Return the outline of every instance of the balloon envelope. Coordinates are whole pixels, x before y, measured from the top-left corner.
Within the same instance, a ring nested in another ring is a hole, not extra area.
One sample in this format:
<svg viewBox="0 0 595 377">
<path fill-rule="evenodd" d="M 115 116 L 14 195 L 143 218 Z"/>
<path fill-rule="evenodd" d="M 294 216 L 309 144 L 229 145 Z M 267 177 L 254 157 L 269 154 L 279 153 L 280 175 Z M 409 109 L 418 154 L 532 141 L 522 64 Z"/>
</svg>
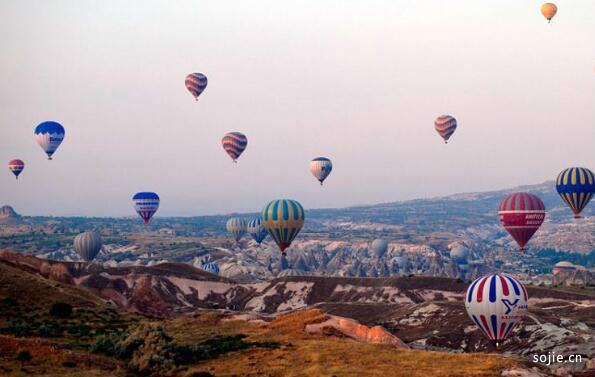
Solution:
<svg viewBox="0 0 595 377">
<path fill-rule="evenodd" d="M 380 258 L 387 252 L 388 246 L 388 241 L 387 241 L 383 239 L 375 239 L 371 244 L 371 248 L 376 258 Z"/>
<path fill-rule="evenodd" d="M 457 123 L 456 119 L 452 116 L 448 115 L 443 115 L 435 119 L 434 126 L 435 124 L 435 129 L 438 133 L 444 140 L 445 144 L 455 131 L 457 127 Z"/>
<path fill-rule="evenodd" d="M 557 11 L 557 6 L 553 3 L 544 3 L 541 7 L 541 11 L 543 15 L 548 21 L 549 22 L 556 15 Z"/>
<path fill-rule="evenodd" d="M 216 263 L 212 262 L 201 263 L 201 269 L 207 272 L 218 275 L 220 271 L 219 267 Z"/>
<path fill-rule="evenodd" d="M 18 177 L 23 170 L 25 166 L 24 162 L 22 160 L 18 159 L 12 159 L 8 164 L 9 169 L 15 176 L 18 180 Z"/>
<path fill-rule="evenodd" d="M 247 226 L 247 222 L 243 219 L 238 217 L 234 217 L 227 220 L 226 227 L 228 231 L 234 238 L 237 243 L 240 239 L 246 232 Z"/>
<path fill-rule="evenodd" d="M 247 225 L 247 231 L 259 245 L 267 237 L 268 233 L 262 224 L 261 217 L 255 218 L 249 221 Z"/>
<path fill-rule="evenodd" d="M 185 85 L 187 89 L 193 96 L 197 100 L 201 93 L 206 89 L 208 82 L 207 78 L 204 74 L 200 73 L 191 73 L 186 76 L 185 81 Z"/>
<path fill-rule="evenodd" d="M 222 139 L 222 145 L 227 154 L 231 157 L 234 162 L 235 162 L 246 148 L 247 146 L 247 139 L 245 135 L 239 132 L 230 132 L 226 133 Z"/>
<path fill-rule="evenodd" d="M 50 160 L 52 159 L 52 156 L 60 145 L 63 140 L 65 136 L 65 130 L 62 125 L 56 122 L 52 121 L 47 121 L 38 125 L 35 130 L 34 133 L 37 141 Z"/>
<path fill-rule="evenodd" d="M 595 174 L 588 169 L 577 167 L 574 167 L 563 170 L 558 176 L 556 182 L 556 189 L 558 193 L 563 200 L 571 209 L 574 212 L 575 218 L 579 218 L 581 212 L 586 206 L 595 192 Z"/>
<path fill-rule="evenodd" d="M 132 199 L 135 210 L 140 215 L 143 220 L 146 225 L 159 208 L 160 200 L 159 196 L 153 192 L 139 192 L 134 195 Z"/>
<path fill-rule="evenodd" d="M 332 164 L 331 160 L 325 157 L 318 157 L 313 159 L 310 163 L 309 168 L 310 171 L 320 183 L 322 185 L 324 180 L 329 176 L 332 170 Z"/>
<path fill-rule="evenodd" d="M 511 194 L 504 198 L 500 203 L 498 208 L 500 221 L 503 226 L 515 240 L 518 244 L 521 251 L 525 250 L 525 246 L 532 236 L 539 228 L 543 222 L 545 217 L 545 207 L 540 198 L 535 195 L 528 193 L 521 192 Z"/>
<path fill-rule="evenodd" d="M 475 280 L 468 288 L 465 295 L 465 307 L 470 318 L 481 330 L 488 339 L 497 347 L 509 337 L 514 327 L 521 321 L 527 310 L 528 296 L 526 288 L 517 279 L 507 274 L 499 273 L 481 277 Z"/>
<path fill-rule="evenodd" d="M 76 236 L 74 240 L 74 247 L 77 254 L 86 261 L 90 261 L 94 260 L 97 255 L 100 251 L 102 246 L 102 242 L 100 237 L 97 233 L 90 231 L 86 231 Z"/>
<path fill-rule="evenodd" d="M 267 231 L 275 241 L 282 252 L 285 256 L 285 249 L 290 246 L 292 242 L 300 231 L 303 226 L 305 218 L 305 213 L 301 204 L 295 200 L 285 199 L 281 199 L 272 201 L 265 206 L 262 212 L 262 221 L 263 225 Z"/>
</svg>

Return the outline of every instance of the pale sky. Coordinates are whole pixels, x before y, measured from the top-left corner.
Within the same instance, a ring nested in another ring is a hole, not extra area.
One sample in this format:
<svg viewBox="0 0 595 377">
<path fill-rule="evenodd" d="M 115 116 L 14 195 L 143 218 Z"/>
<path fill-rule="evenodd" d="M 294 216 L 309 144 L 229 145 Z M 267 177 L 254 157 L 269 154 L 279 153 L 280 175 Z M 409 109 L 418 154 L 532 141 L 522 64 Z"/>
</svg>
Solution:
<svg viewBox="0 0 595 377">
<path fill-rule="evenodd" d="M 32 215 L 133 216 L 131 197 L 137 191 L 156 191 L 162 198 L 158 216 L 187 216 L 260 210 L 267 201 L 278 198 L 295 198 L 307 208 L 350 206 L 508 187 L 554 179 L 563 168 L 576 165 L 595 169 L 595 2 L 591 0 L 558 0 L 558 14 L 549 26 L 539 11 L 541 1 L 508 0 L 266 1 L 34 1 L 0 1 L 2 48 L 0 67 L 0 163 L 5 164 L 0 177 L 0 204 L 10 204 L 21 214 Z M 50 162 L 34 139 L 34 126 L 45 120 L 60 121 L 68 134 Z M 219 141 L 228 130 L 246 133 L 249 145 L 236 166 L 224 152 Z M 331 158 L 335 168 L 322 189 L 308 170 L 309 160 L 320 155 Z M 459 127 L 447 146 L 433 130 L 433 119 L 443 113 L 457 117 Z M 184 87 L 184 76 L 192 71 L 207 74 L 210 84 L 196 103 Z M 13 158 L 23 158 L 27 166 L 17 182 L 5 165 Z"/>
</svg>

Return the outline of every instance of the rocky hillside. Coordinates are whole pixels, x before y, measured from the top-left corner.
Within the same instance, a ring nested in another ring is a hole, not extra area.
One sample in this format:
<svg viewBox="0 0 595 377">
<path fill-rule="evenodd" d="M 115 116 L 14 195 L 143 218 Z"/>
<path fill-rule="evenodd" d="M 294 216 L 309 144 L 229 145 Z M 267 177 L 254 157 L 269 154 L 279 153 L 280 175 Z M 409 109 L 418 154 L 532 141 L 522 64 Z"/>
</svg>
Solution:
<svg viewBox="0 0 595 377">
<path fill-rule="evenodd" d="M 239 283 L 203 272 L 186 265 L 166 264 L 149 267 L 105 268 L 95 265 L 46 261 L 32 257 L 1 251 L 0 262 L 45 278 L 82 288 L 120 307 L 154 317 L 171 318 L 183 313 L 191 313 L 201 308 L 215 308 L 250 313 L 264 319 L 283 313 L 314 307 L 334 315 L 354 319 L 368 326 L 381 325 L 413 348 L 470 352 L 493 350 L 466 316 L 461 300 L 467 284 L 452 279 L 431 277 L 345 278 L 302 276 L 280 278 L 258 283 Z M 572 365 L 576 368 L 587 368 L 587 359 L 595 358 L 595 297 L 591 291 L 568 291 L 529 287 L 531 314 L 515 332 L 512 340 L 506 343 L 503 350 L 506 354 L 528 357 L 534 353 L 554 351 L 558 354 L 580 353 L 585 356 L 585 363 Z"/>
<path fill-rule="evenodd" d="M 0 225 L 5 224 L 14 225 L 20 223 L 22 219 L 20 215 L 16 213 L 12 207 L 7 205 L 3 205 L 5 206 L 0 207 Z"/>
</svg>

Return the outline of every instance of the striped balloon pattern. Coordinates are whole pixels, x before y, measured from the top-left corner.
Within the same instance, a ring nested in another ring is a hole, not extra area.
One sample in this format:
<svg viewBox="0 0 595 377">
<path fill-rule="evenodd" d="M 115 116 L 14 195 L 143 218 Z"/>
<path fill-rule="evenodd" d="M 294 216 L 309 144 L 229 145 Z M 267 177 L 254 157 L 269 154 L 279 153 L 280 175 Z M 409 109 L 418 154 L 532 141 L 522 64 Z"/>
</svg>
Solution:
<svg viewBox="0 0 595 377">
<path fill-rule="evenodd" d="M 310 171 L 320 183 L 321 186 L 324 180 L 329 176 L 332 170 L 332 163 L 330 159 L 323 157 L 318 157 L 313 159 L 310 163 L 309 168 Z"/>
<path fill-rule="evenodd" d="M 272 201 L 265 206 L 262 212 L 262 221 L 263 225 L 267 231 L 276 242 L 283 255 L 285 255 L 285 249 L 289 247 L 302 228 L 305 220 L 305 213 L 301 204 L 295 200 L 283 199 Z"/>
<path fill-rule="evenodd" d="M 132 199 L 136 212 L 140 215 L 143 220 L 146 225 L 159 208 L 160 200 L 159 196 L 153 192 L 139 192 L 134 195 Z"/>
<path fill-rule="evenodd" d="M 74 240 L 74 244 L 75 252 L 82 258 L 87 261 L 93 261 L 100 251 L 102 246 L 102 242 L 100 236 L 96 233 L 91 231 L 87 231 L 80 234 L 76 236 Z"/>
<path fill-rule="evenodd" d="M 534 234 L 539 229 L 545 218 L 545 207 L 540 198 L 533 194 L 522 192 L 509 194 L 501 201 L 498 208 L 500 221 L 503 226 L 515 240 L 519 246 L 521 251 L 524 251 L 527 243 Z"/>
<path fill-rule="evenodd" d="M 230 132 L 226 133 L 222 139 L 222 145 L 225 151 L 232 159 L 235 162 L 246 148 L 247 146 L 247 139 L 245 135 L 239 132 Z"/>
<path fill-rule="evenodd" d="M 498 348 L 510 335 L 514 327 L 521 321 L 527 310 L 528 300 L 527 289 L 515 278 L 505 273 L 498 273 L 481 277 L 472 282 L 466 292 L 465 299 L 465 307 L 470 318 L 482 331 L 487 338 Z"/>
<path fill-rule="evenodd" d="M 233 217 L 228 220 L 226 224 L 227 231 L 232 235 L 237 243 L 246 232 L 247 228 L 247 224 L 246 220 L 238 217 Z"/>
<path fill-rule="evenodd" d="M 53 155 L 62 142 L 65 136 L 65 130 L 63 126 L 56 122 L 52 121 L 47 121 L 42 123 L 37 126 L 34 132 L 36 139 L 38 143 L 47 155 L 49 160 L 51 160 Z"/>
<path fill-rule="evenodd" d="M 17 179 L 20 174 L 24 169 L 25 165 L 23 161 L 19 159 L 14 159 L 10 161 L 9 160 L 8 166 L 10 171 L 15 175 L 16 179 Z"/>
<path fill-rule="evenodd" d="M 580 213 L 586 206 L 595 192 L 595 175 L 589 169 L 578 167 L 573 167 L 563 170 L 558 176 L 556 182 L 556 188 L 558 193 L 563 200 L 572 210 L 576 218 L 580 218 Z"/>
<path fill-rule="evenodd" d="M 455 118 L 449 115 L 442 115 L 435 119 L 434 126 L 435 124 L 435 129 L 438 133 L 444 140 L 445 143 L 447 143 L 449 139 L 455 131 L 457 127 L 457 122 Z"/>
<path fill-rule="evenodd" d="M 267 237 L 268 233 L 262 224 L 261 217 L 255 218 L 249 221 L 247 225 L 247 231 L 259 245 Z"/>
<path fill-rule="evenodd" d="M 194 97 L 197 102 L 198 98 L 202 92 L 206 89 L 208 82 L 207 78 L 204 74 L 200 73 L 191 73 L 186 76 L 185 81 L 185 85 L 187 89 Z"/>
<path fill-rule="evenodd" d="M 218 275 L 220 271 L 219 267 L 216 263 L 212 262 L 203 262 L 205 263 L 201 263 L 201 269 L 205 271 L 213 274 Z"/>
</svg>

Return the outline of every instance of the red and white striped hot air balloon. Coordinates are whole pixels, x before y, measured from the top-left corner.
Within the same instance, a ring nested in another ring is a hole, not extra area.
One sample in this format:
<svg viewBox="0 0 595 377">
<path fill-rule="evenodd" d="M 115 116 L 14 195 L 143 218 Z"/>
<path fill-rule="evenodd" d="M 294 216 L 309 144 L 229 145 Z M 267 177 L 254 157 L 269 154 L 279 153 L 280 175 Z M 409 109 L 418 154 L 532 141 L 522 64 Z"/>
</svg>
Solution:
<svg viewBox="0 0 595 377">
<path fill-rule="evenodd" d="M 19 175 L 24 169 L 25 165 L 23 161 L 19 159 L 14 159 L 9 162 L 8 166 L 11 172 L 15 175 L 15 176 L 17 180 Z"/>
<path fill-rule="evenodd" d="M 498 210 L 500 221 L 502 225 L 517 242 L 521 251 L 525 251 L 525 246 L 544 221 L 545 215 L 545 207 L 540 198 L 533 194 L 522 192 L 517 193 L 513 193 L 507 196 L 500 202 Z"/>
</svg>

